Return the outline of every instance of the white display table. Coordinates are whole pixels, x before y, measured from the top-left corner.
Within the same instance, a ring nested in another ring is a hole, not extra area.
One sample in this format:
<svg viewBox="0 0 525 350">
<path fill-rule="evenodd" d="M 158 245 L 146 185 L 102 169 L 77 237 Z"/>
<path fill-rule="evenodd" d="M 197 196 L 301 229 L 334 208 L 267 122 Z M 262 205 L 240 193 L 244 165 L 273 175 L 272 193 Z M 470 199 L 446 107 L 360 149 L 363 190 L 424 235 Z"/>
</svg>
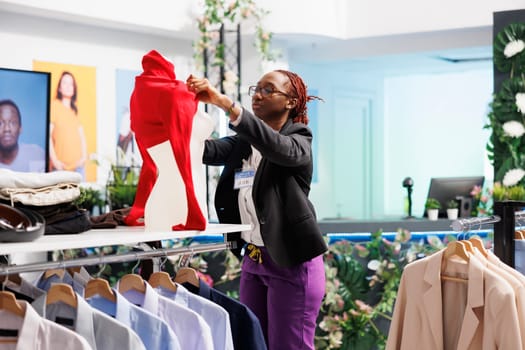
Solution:
<svg viewBox="0 0 525 350">
<path fill-rule="evenodd" d="M 225 234 L 249 229 L 250 225 L 208 224 L 206 231 L 191 231 L 145 232 L 143 227 L 130 227 L 124 226 L 113 229 L 95 229 L 76 234 L 48 235 L 43 236 L 32 242 L 14 243 L 0 243 L 0 255 L 8 255 L 16 253 L 33 253 L 50 251 L 120 245 L 131 245 L 144 242 L 179 239 L 218 234 Z M 142 252 L 138 252 L 115 255 L 106 255 L 98 257 L 91 257 L 52 262 L 45 262 L 20 265 L 0 265 L 0 275 L 13 273 L 44 270 L 51 268 L 63 268 L 72 266 L 93 265 L 93 264 L 132 260 L 140 258 L 151 258 L 172 255 L 190 254 L 218 250 L 229 249 L 229 243 L 205 244 L 189 247 L 167 248 Z"/>
<path fill-rule="evenodd" d="M 249 229 L 250 225 L 208 224 L 206 231 L 176 231 L 160 232 L 144 231 L 144 227 L 135 227 L 121 226 L 114 229 L 95 229 L 76 234 L 45 235 L 32 242 L 12 243 L 0 243 L 0 255 L 5 255 L 15 253 L 24 253 L 95 247 L 117 245 L 126 245 L 144 242 L 195 237 L 200 235 L 219 234 L 241 231 Z"/>
</svg>

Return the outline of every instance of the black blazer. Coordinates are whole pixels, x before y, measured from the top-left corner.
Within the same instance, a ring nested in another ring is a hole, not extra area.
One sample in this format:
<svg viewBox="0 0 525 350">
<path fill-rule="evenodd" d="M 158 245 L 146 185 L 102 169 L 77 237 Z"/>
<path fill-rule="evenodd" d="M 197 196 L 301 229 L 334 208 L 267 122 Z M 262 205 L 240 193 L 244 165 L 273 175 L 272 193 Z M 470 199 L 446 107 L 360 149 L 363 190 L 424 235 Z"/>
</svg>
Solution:
<svg viewBox="0 0 525 350">
<path fill-rule="evenodd" d="M 244 108 L 239 126 L 230 125 L 237 135 L 214 140 L 206 140 L 203 161 L 207 165 L 224 165 L 215 194 L 215 206 L 220 223 L 241 224 L 238 203 L 238 190 L 233 189 L 235 171 L 242 168 L 242 159 L 247 159 L 251 153 L 251 144 L 261 153 L 262 158 L 255 176 L 253 188 L 253 198 L 264 244 L 275 263 L 283 267 L 289 267 L 309 260 L 325 252 L 328 248 L 317 223 L 314 207 L 308 198 L 313 169 L 311 146 L 312 135 L 310 130 L 306 125 L 288 120 L 278 133 Z"/>
</svg>

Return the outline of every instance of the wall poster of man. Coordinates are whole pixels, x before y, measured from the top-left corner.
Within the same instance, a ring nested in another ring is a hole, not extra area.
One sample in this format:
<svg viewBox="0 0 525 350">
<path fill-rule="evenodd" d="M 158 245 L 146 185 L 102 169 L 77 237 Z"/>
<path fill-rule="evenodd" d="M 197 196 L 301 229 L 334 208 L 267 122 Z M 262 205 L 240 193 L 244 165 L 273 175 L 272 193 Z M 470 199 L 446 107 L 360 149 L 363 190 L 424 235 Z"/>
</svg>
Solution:
<svg viewBox="0 0 525 350">
<path fill-rule="evenodd" d="M 0 168 L 21 172 L 45 172 L 47 168 L 47 151 L 49 108 L 49 95 L 50 73 L 4 68 L 0 68 Z"/>
<path fill-rule="evenodd" d="M 92 154 L 97 152 L 96 72 L 94 67 L 39 61 L 34 60 L 32 65 L 35 70 L 47 71 L 51 73 L 51 80 L 49 138 L 49 171 L 64 170 L 80 172 L 86 182 L 96 182 L 96 164 L 90 160 Z"/>
</svg>

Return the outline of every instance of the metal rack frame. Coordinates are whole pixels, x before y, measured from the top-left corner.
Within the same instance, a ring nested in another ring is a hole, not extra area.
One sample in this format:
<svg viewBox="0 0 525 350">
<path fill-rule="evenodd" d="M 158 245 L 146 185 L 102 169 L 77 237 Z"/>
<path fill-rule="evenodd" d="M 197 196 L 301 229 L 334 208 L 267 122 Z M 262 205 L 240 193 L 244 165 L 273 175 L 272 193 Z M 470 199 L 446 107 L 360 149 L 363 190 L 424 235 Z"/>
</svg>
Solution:
<svg viewBox="0 0 525 350">
<path fill-rule="evenodd" d="M 132 261 L 177 255 L 189 254 L 193 255 L 199 253 L 223 250 L 231 248 L 231 242 L 208 244 L 200 244 L 195 246 L 159 249 L 147 251 L 141 251 L 112 255 L 80 258 L 58 261 L 46 262 L 18 265 L 10 265 L 0 266 L 0 276 L 3 276 L 15 273 L 41 271 L 49 269 L 64 269 L 70 267 L 103 264 Z"/>
<path fill-rule="evenodd" d="M 501 220 L 500 216 L 496 215 L 492 215 L 485 217 L 477 217 L 458 219 L 452 222 L 450 226 L 454 231 L 459 232 L 467 232 L 473 230 L 477 226 L 479 230 L 483 225 L 499 222 Z"/>
</svg>

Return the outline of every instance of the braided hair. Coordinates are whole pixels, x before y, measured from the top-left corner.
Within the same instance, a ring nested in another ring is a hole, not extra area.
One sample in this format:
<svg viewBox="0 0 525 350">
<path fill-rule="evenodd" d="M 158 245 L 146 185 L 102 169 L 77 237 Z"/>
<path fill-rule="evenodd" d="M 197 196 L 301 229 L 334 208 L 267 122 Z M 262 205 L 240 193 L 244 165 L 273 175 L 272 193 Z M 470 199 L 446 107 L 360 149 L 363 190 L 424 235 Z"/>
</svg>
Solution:
<svg viewBox="0 0 525 350">
<path fill-rule="evenodd" d="M 307 125 L 309 120 L 307 114 L 307 107 L 306 103 L 312 100 L 319 100 L 323 101 L 320 97 L 307 95 L 307 88 L 303 80 L 295 73 L 285 70 L 276 70 L 276 72 L 282 73 L 288 77 L 291 84 L 291 88 L 290 95 L 297 100 L 296 106 L 290 111 L 290 116 L 294 123 L 300 122 Z"/>
</svg>

